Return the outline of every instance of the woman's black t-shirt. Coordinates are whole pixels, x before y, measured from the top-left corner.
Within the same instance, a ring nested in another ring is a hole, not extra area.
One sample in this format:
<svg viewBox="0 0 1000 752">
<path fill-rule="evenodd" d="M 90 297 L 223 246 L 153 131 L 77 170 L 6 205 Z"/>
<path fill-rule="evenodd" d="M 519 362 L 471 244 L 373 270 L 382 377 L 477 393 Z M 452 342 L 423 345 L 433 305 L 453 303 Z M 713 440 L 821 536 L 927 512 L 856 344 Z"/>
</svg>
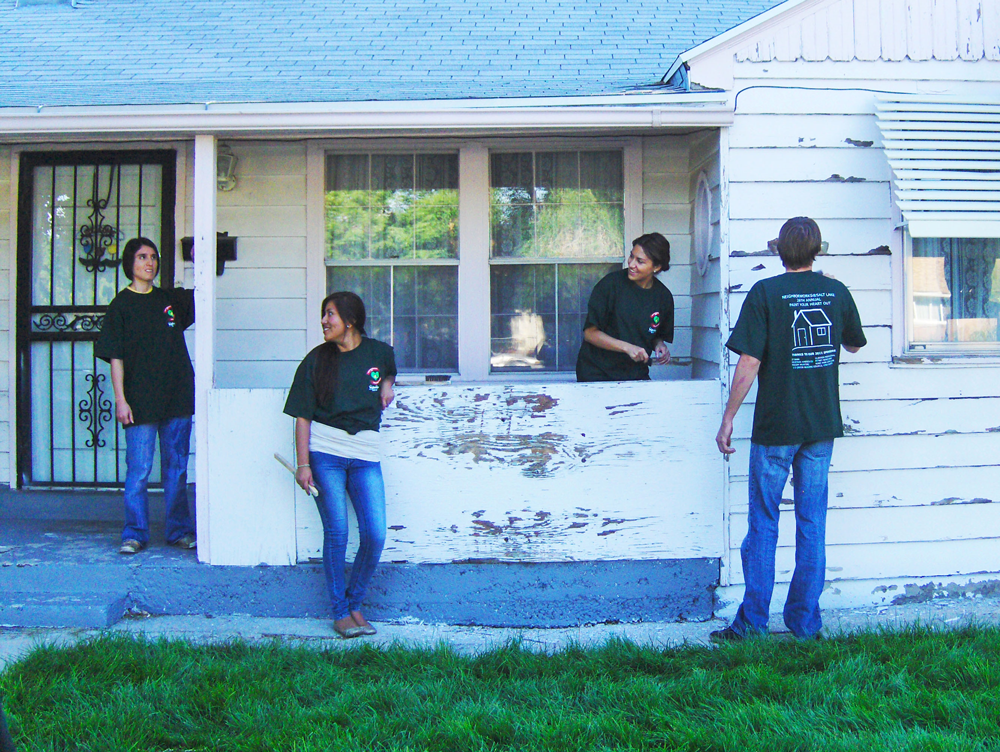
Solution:
<svg viewBox="0 0 1000 752">
<path fill-rule="evenodd" d="M 318 355 L 323 344 L 309 352 L 298 367 L 284 407 L 284 413 L 294 417 L 314 421 L 343 430 L 352 436 L 363 430 L 379 430 L 381 415 L 380 387 L 383 379 L 394 377 L 397 371 L 392 347 L 380 341 L 364 337 L 354 350 L 339 353 L 337 383 L 332 399 L 323 404 L 317 402 L 313 378 Z"/>
<path fill-rule="evenodd" d="M 183 332 L 194 322 L 194 291 L 181 288 L 165 289 L 153 287 L 148 293 L 139 293 L 127 288 L 121 290 L 108 307 L 94 351 L 97 357 L 109 362 L 113 359 L 123 360 L 124 370 L 124 396 L 131 408 L 135 425 L 141 425 L 194 414 L 194 373 Z"/>
<path fill-rule="evenodd" d="M 594 327 L 612 337 L 645 348 L 648 352 L 654 349 L 656 340 L 673 342 L 674 306 L 672 293 L 654 276 L 651 288 L 645 289 L 627 279 L 627 270 L 623 269 L 608 274 L 595 285 L 588 304 L 588 314 L 583 329 Z M 584 341 L 581 345 L 576 366 L 577 380 L 581 382 L 643 380 L 649 380 L 648 364 L 633 362 L 626 354 L 602 349 Z"/>
</svg>

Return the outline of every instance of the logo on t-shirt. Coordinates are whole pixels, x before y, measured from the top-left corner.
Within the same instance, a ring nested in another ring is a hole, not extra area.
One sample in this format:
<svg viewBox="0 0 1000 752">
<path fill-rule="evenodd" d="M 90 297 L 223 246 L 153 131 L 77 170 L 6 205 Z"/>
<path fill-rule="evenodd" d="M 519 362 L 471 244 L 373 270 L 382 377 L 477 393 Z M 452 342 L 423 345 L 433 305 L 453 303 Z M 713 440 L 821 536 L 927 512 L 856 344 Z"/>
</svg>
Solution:
<svg viewBox="0 0 1000 752">
<path fill-rule="evenodd" d="M 381 375 L 379 367 L 372 367 L 367 372 L 369 379 L 369 386 L 368 384 L 369 391 L 374 392 L 378 391 L 381 380 Z"/>
<path fill-rule="evenodd" d="M 173 311 L 172 306 L 168 304 L 164 309 L 164 313 L 167 318 L 167 325 L 172 328 L 175 326 L 176 320 L 175 315 Z"/>
<path fill-rule="evenodd" d="M 651 314 L 650 318 L 651 322 L 648 331 L 649 334 L 655 334 L 657 331 L 661 322 L 661 319 L 659 311 L 656 311 Z"/>
<path fill-rule="evenodd" d="M 832 322 L 824 309 L 829 307 L 835 297 L 833 293 L 811 293 L 809 294 L 791 294 L 782 296 L 788 303 L 793 312 L 792 328 L 792 369 L 797 370 L 829 367 L 835 364 L 837 350 L 833 342 Z"/>
</svg>

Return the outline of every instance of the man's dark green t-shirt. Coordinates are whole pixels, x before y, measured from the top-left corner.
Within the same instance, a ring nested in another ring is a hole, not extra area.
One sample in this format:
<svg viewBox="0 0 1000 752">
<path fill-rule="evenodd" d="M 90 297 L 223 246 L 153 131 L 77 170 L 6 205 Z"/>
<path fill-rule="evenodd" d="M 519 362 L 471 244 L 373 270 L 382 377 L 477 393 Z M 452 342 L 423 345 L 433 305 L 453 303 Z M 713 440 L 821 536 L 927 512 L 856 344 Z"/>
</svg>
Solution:
<svg viewBox="0 0 1000 752">
<path fill-rule="evenodd" d="M 132 411 L 134 423 L 140 425 L 194 414 L 194 373 L 183 332 L 194 322 L 194 291 L 181 288 L 165 289 L 154 287 L 147 293 L 138 293 L 128 288 L 121 290 L 108 307 L 94 351 L 96 356 L 106 361 L 117 359 L 124 361 L 124 396 Z"/>
<path fill-rule="evenodd" d="M 650 288 L 644 289 L 628 279 L 627 270 L 623 269 L 608 274 L 595 285 L 589 301 L 584 329 L 593 327 L 614 338 L 642 347 L 651 352 L 657 340 L 673 342 L 674 306 L 672 294 L 667 287 L 654 277 Z M 637 363 L 623 353 L 601 349 L 585 341 L 581 345 L 576 366 L 577 380 L 581 382 L 649 380 L 649 366 L 645 363 Z"/>
<path fill-rule="evenodd" d="M 284 407 L 284 413 L 294 417 L 322 423 L 354 435 L 363 430 L 379 430 L 382 412 L 380 397 L 380 387 L 383 379 L 394 377 L 397 373 L 393 348 L 383 342 L 363 337 L 357 348 L 338 354 L 337 382 L 333 397 L 324 404 L 318 404 L 314 384 L 314 375 L 318 353 L 326 344 L 318 346 L 308 353 L 298 367 Z"/>
<path fill-rule="evenodd" d="M 730 350 L 759 359 L 758 392 L 755 406 L 752 441 L 760 446 L 794 445 L 842 437 L 843 429 L 839 400 L 839 362 L 841 345 L 862 347 L 866 342 L 856 304 L 847 288 L 840 282 L 816 272 L 788 272 L 758 282 L 751 288 L 727 345 Z"/>
</svg>

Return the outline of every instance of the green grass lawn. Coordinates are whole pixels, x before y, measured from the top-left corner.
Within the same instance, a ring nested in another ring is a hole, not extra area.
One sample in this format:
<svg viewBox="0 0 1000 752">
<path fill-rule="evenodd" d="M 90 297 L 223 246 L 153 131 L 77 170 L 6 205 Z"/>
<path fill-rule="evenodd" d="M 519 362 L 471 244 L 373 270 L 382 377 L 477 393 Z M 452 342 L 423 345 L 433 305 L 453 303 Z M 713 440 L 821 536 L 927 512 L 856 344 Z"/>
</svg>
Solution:
<svg viewBox="0 0 1000 752">
<path fill-rule="evenodd" d="M 952 632 L 867 633 L 815 643 L 766 638 L 718 648 L 690 647 L 662 650 L 615 641 L 600 649 L 569 649 L 553 655 L 536 654 L 515 644 L 474 657 L 460 656 L 446 648 L 426 650 L 356 646 L 329 650 L 284 645 L 235 643 L 207 646 L 105 637 L 72 648 L 41 648 L 0 675 L 0 689 L 19 750 L 470 750 L 607 750 L 630 749 L 726 750 L 865 750 L 1000 750 L 1000 629 L 979 628 Z"/>
</svg>

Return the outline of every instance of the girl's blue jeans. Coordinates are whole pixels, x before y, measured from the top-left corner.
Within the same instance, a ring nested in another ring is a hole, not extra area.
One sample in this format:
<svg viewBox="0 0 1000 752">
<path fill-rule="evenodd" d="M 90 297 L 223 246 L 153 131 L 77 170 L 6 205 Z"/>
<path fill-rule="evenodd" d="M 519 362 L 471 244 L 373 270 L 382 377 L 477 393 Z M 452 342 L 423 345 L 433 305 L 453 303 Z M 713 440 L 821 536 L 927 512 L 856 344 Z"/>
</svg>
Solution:
<svg viewBox="0 0 1000 752">
<path fill-rule="evenodd" d="M 160 443 L 161 477 L 165 500 L 165 531 L 167 543 L 172 543 L 187 535 L 195 535 L 195 530 L 188 504 L 187 489 L 187 471 L 192 421 L 190 415 L 156 422 L 125 427 L 126 445 L 126 476 L 124 493 L 125 523 L 122 533 L 122 540 L 135 540 L 144 546 L 149 543 L 148 482 L 152 468 L 157 435 Z"/>
<path fill-rule="evenodd" d="M 750 631 L 767 632 L 770 606 L 775 577 L 775 559 L 778 536 L 779 507 L 790 468 L 793 473 L 794 507 L 796 521 L 795 566 L 783 614 L 786 626 L 799 638 L 809 638 L 823 627 L 818 600 L 825 584 L 825 535 L 828 498 L 828 475 L 834 440 L 824 440 L 801 445 L 771 446 L 751 444 L 749 472 L 749 528 L 741 547 L 745 587 L 744 599 L 732 625 L 734 630 L 742 635 Z"/>
<path fill-rule="evenodd" d="M 380 463 L 315 452 L 310 452 L 310 465 L 319 494 L 316 500 L 324 530 L 323 562 L 327 585 L 335 619 L 345 618 L 354 610 L 359 610 L 370 582 L 379 562 L 386 536 L 385 493 Z M 357 517 L 360 541 L 349 579 L 345 578 L 346 551 L 348 539 L 348 516 L 346 502 L 349 495 Z"/>
</svg>

